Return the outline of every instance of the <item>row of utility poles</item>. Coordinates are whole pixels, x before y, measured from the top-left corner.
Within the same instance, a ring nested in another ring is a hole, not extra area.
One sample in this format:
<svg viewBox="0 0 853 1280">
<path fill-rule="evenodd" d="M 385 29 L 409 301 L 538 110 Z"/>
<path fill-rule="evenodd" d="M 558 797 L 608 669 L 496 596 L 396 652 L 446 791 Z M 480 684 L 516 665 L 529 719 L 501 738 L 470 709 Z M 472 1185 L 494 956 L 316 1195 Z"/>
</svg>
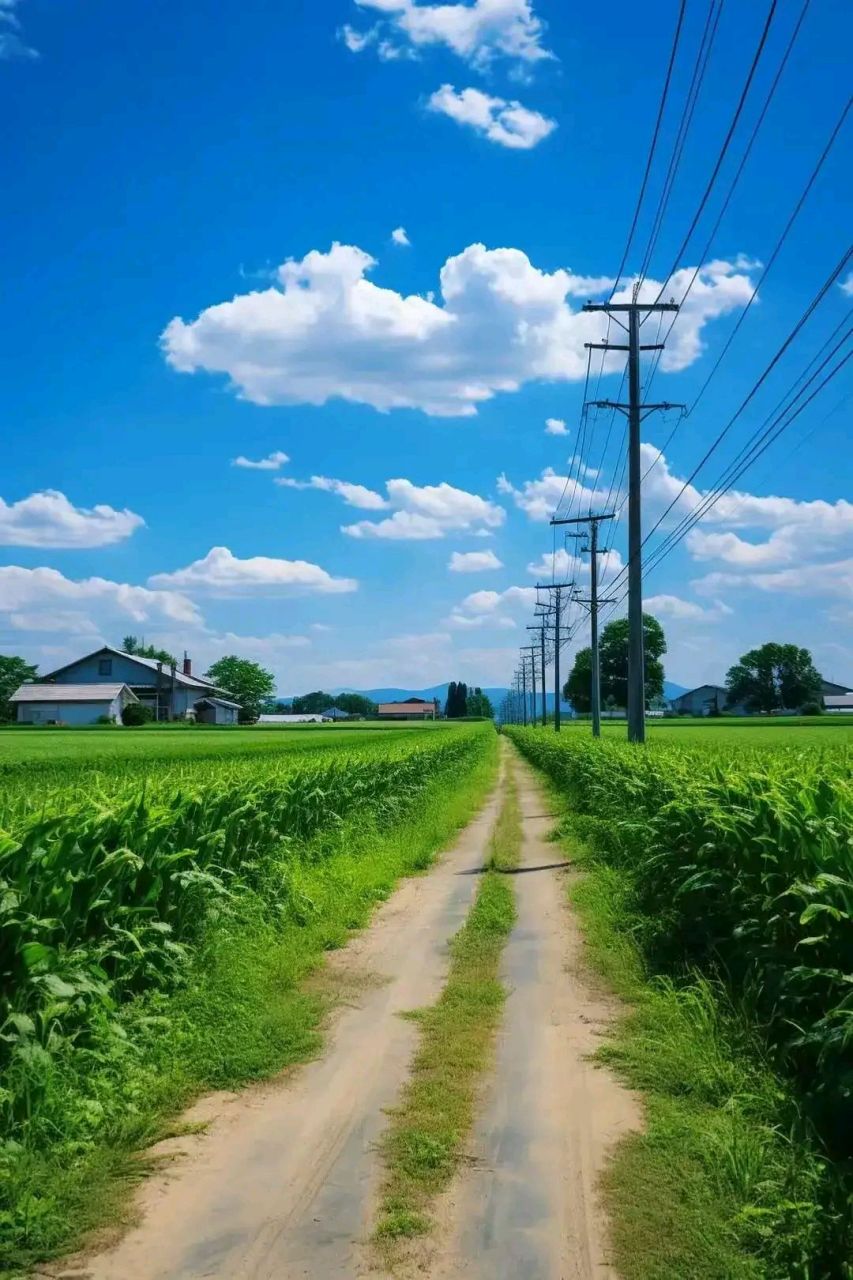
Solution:
<svg viewBox="0 0 853 1280">
<path fill-rule="evenodd" d="M 585 312 L 604 312 L 627 333 L 627 343 L 585 343 L 586 349 L 628 352 L 628 403 L 600 400 L 584 406 L 608 409 L 624 413 L 628 420 L 628 616 L 629 628 L 627 713 L 629 741 L 640 743 L 645 741 L 645 690 L 642 585 L 642 550 L 640 425 L 649 413 L 683 406 L 642 403 L 640 379 L 640 353 L 663 350 L 663 343 L 641 344 L 640 327 L 650 315 L 679 311 L 676 303 L 638 303 L 636 285 L 632 303 L 587 303 Z M 600 737 L 601 710 L 598 611 L 602 605 L 616 602 L 612 599 L 598 597 L 598 557 L 605 553 L 598 543 L 601 523 L 615 519 L 615 511 L 570 518 L 552 518 L 552 526 L 586 525 L 586 531 L 573 536 L 587 539 L 579 552 L 590 555 L 590 596 L 579 597 L 575 582 L 537 584 L 537 591 L 549 591 L 549 601 L 537 601 L 537 621 L 527 629 L 539 632 L 539 643 L 522 647 L 521 668 L 510 695 L 507 717 L 528 724 L 528 687 L 532 696 L 531 720 L 536 721 L 536 678 L 541 677 L 542 724 L 546 724 L 546 638 L 549 618 L 553 629 L 554 695 L 554 728 L 559 733 L 561 725 L 560 651 L 563 640 L 562 629 L 563 591 L 570 591 L 569 599 L 588 609 L 590 620 L 592 733 Z"/>
</svg>

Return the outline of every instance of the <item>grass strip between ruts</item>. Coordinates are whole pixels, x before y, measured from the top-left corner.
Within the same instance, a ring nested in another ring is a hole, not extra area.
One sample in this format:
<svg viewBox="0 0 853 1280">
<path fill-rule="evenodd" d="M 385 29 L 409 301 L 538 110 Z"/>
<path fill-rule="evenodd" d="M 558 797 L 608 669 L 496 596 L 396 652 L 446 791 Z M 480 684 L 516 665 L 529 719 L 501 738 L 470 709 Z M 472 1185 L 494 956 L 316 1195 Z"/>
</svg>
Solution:
<svg viewBox="0 0 853 1280">
<path fill-rule="evenodd" d="M 466 1138 L 471 1130 L 478 1087 L 490 1062 L 507 992 L 499 978 L 500 956 L 515 921 L 515 899 L 512 877 L 501 874 L 517 866 L 521 844 L 521 819 L 515 780 L 508 762 L 502 805 L 491 837 L 487 862 L 470 915 L 451 943 L 451 963 L 447 982 L 436 1004 L 409 1014 L 419 1024 L 420 1042 L 399 1106 L 394 1109 L 382 1146 L 386 1170 L 375 1240 L 386 1263 L 392 1265 L 402 1240 L 428 1233 L 431 1223 L 430 1210 L 435 1197 L 447 1185 L 459 1163 Z"/>
</svg>

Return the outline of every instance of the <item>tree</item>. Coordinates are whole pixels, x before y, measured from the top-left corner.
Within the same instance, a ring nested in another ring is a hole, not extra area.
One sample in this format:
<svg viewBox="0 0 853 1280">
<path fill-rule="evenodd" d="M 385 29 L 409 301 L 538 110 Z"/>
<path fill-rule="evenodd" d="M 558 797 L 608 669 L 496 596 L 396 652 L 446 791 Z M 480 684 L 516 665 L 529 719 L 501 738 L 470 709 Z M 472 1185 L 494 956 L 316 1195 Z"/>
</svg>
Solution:
<svg viewBox="0 0 853 1280">
<path fill-rule="evenodd" d="M 28 663 L 21 657 L 9 655 L 0 655 L 0 720 L 8 722 L 15 719 L 15 710 L 9 700 L 18 687 L 28 681 L 34 680 L 37 674 L 37 666 Z"/>
<path fill-rule="evenodd" d="M 445 715 L 448 719 L 456 717 L 457 713 L 458 700 L 457 695 L 457 685 L 455 681 L 451 681 L 448 686 L 447 696 L 445 706 Z"/>
<path fill-rule="evenodd" d="M 467 695 L 466 710 L 465 714 L 470 717 L 494 718 L 494 710 L 490 700 L 480 687 L 476 687 Z"/>
<path fill-rule="evenodd" d="M 275 682 L 273 674 L 254 662 L 234 655 L 229 655 L 221 658 L 211 666 L 205 674 L 217 687 L 230 694 L 241 707 L 239 718 L 241 723 L 252 722 L 257 719 L 266 700 L 274 694 Z"/>
<path fill-rule="evenodd" d="M 814 665 L 810 652 L 793 644 L 768 643 L 749 651 L 728 672 L 726 678 L 727 700 L 729 706 L 742 704 L 750 711 L 768 712 L 781 709 L 797 709 L 803 704 L 821 699 L 822 679 Z"/>
<path fill-rule="evenodd" d="M 320 714 L 334 705 L 334 697 L 320 690 L 293 698 L 292 709 L 294 713 L 303 714 Z"/>
<path fill-rule="evenodd" d="M 608 623 L 601 633 L 599 644 L 600 679 L 602 701 L 612 697 L 616 706 L 627 707 L 629 630 L 627 618 L 620 618 Z M 653 616 L 643 613 L 645 661 L 644 666 L 646 706 L 663 695 L 664 668 L 661 659 L 667 648 L 664 632 L 660 623 Z M 591 707 L 591 649 L 580 650 L 564 689 L 564 694 L 577 711 L 588 711 Z"/>
<path fill-rule="evenodd" d="M 338 695 L 333 704 L 350 715 L 368 717 L 377 715 L 377 705 L 370 699 L 363 695 L 356 693 L 346 693 Z"/>
<path fill-rule="evenodd" d="M 153 645 L 144 645 L 139 642 L 137 636 L 129 635 L 123 638 L 121 647 L 124 653 L 161 661 L 168 666 L 177 665 L 177 659 L 166 650 L 158 648 Z"/>
<path fill-rule="evenodd" d="M 563 698 L 570 703 L 575 711 L 581 713 L 588 713 L 591 709 L 591 671 L 592 651 L 589 646 L 576 653 L 574 664 L 563 689 Z"/>
</svg>

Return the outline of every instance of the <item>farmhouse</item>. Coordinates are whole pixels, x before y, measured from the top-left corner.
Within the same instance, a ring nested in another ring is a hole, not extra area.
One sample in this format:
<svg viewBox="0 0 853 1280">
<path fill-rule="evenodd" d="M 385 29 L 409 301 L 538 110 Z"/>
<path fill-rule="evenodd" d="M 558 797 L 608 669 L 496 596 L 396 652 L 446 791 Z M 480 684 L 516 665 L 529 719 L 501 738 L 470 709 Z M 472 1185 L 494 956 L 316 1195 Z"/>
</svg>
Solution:
<svg viewBox="0 0 853 1280">
<path fill-rule="evenodd" d="M 825 695 L 823 701 L 827 713 L 842 714 L 853 714 L 853 691 L 845 694 L 835 694 Z"/>
<path fill-rule="evenodd" d="M 110 646 L 103 647 L 40 678 L 38 682 L 21 686 L 12 697 L 19 723 L 95 723 L 103 715 L 119 717 L 129 698 L 149 707 L 157 720 L 193 719 L 211 724 L 232 724 L 237 722 L 239 706 L 209 680 L 193 674 L 191 660 L 185 655 L 181 669 L 158 660 L 131 655 Z"/>
<path fill-rule="evenodd" d="M 415 697 L 405 700 L 378 704 L 378 715 L 380 719 L 389 720 L 424 720 L 437 718 L 437 705 L 435 701 Z"/>
<path fill-rule="evenodd" d="M 687 714 L 698 717 L 711 715 L 726 709 L 727 691 L 725 687 L 706 684 L 686 692 L 671 700 L 671 707 L 678 714 Z M 737 707 L 731 710 L 736 714 L 743 714 L 743 708 Z"/>
</svg>

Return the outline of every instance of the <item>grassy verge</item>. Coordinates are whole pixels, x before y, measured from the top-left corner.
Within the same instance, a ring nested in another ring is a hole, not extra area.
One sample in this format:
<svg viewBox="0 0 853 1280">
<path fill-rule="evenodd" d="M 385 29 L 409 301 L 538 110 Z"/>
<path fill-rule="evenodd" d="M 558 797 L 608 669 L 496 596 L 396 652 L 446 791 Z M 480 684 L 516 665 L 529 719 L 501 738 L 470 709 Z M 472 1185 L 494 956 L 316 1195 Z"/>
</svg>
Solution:
<svg viewBox="0 0 853 1280">
<path fill-rule="evenodd" d="M 590 963 L 628 1008 L 598 1055 L 644 1098 L 646 1130 L 624 1140 L 616 1150 L 603 1183 L 611 1223 L 613 1261 L 624 1280 L 825 1280 L 853 1275 L 838 1253 L 837 1221 L 825 1209 L 834 1196 L 829 1168 L 805 1133 L 794 1098 L 768 1063 L 757 1031 L 719 984 L 686 971 L 669 978 L 649 975 L 636 942 L 647 923 L 635 911 L 630 873 L 600 861 L 595 854 L 595 822 L 567 818 L 563 832 L 571 857 L 584 871 L 572 884 L 571 896 L 582 923 Z"/>
<path fill-rule="evenodd" d="M 500 956 L 515 919 L 513 880 L 502 874 L 517 865 L 521 840 L 520 812 L 514 778 L 508 773 L 502 806 L 491 838 L 488 862 L 468 919 L 451 944 L 451 963 L 448 979 L 437 1004 L 410 1015 L 418 1020 L 421 1041 L 399 1107 L 394 1110 L 383 1147 L 387 1173 L 375 1238 L 387 1262 L 393 1262 L 396 1241 L 426 1233 L 430 1226 L 429 1208 L 437 1194 L 447 1185 L 457 1165 L 472 1124 L 477 1088 L 490 1059 L 506 993 L 498 977 Z"/>
<path fill-rule="evenodd" d="M 305 980 L 321 966 L 324 953 L 345 943 L 352 931 L 367 924 L 375 904 L 387 897 L 400 877 L 424 869 L 476 811 L 495 778 L 498 739 L 489 736 L 473 769 L 437 778 L 389 831 L 351 821 L 317 843 L 316 857 L 270 861 L 269 876 L 280 881 L 242 896 L 198 949 L 185 984 L 175 995 L 143 998 L 122 1013 L 120 1034 L 96 1043 L 91 1052 L 59 1056 L 45 1063 L 39 1111 L 40 1130 L 26 1150 L 0 1140 L 0 1276 L 18 1276 L 38 1261 L 70 1248 L 93 1228 L 121 1218 L 130 1185 L 146 1171 L 139 1152 L 174 1129 L 175 1116 L 195 1097 L 212 1088 L 230 1088 L 274 1074 L 319 1052 L 328 997 Z"/>
</svg>

